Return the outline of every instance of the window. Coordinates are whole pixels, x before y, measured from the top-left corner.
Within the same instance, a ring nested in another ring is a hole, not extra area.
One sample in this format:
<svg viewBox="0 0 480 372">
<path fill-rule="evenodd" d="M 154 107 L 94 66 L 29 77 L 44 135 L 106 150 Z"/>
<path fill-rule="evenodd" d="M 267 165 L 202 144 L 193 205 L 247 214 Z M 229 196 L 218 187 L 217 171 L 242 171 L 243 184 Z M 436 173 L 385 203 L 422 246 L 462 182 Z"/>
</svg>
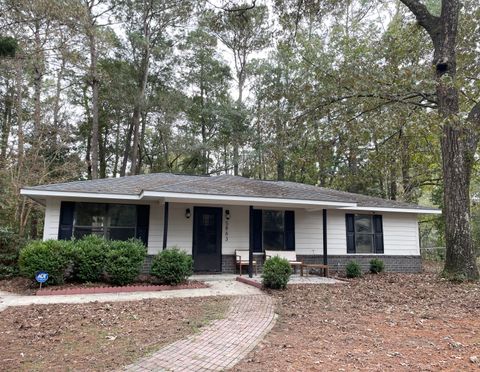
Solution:
<svg viewBox="0 0 480 372">
<path fill-rule="evenodd" d="M 253 214 L 252 235 L 253 233 L 253 251 L 260 253 L 266 250 L 295 250 L 295 241 L 294 212 L 292 211 L 264 210 L 254 209 Z"/>
<path fill-rule="evenodd" d="M 73 224 L 73 237 L 80 238 L 86 235 L 95 234 L 113 240 L 125 240 L 136 237 L 137 221 L 137 209 L 135 205 L 108 204 L 92 203 L 76 203 Z"/>
<path fill-rule="evenodd" d="M 278 211 L 264 210 L 263 213 L 263 250 L 281 250 L 285 249 L 285 228 L 284 211 Z"/>
<path fill-rule="evenodd" d="M 346 214 L 347 246 L 347 253 L 360 253 L 358 254 L 380 253 L 384 253 L 383 242 L 383 230 L 382 215 L 350 214 Z"/>
</svg>

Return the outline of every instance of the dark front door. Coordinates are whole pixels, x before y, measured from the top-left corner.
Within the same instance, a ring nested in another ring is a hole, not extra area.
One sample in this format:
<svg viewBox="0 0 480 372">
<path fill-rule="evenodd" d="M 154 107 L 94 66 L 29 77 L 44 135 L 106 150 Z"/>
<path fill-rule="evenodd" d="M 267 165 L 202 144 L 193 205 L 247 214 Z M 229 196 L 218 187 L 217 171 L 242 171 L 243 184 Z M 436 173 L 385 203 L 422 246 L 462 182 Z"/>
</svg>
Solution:
<svg viewBox="0 0 480 372">
<path fill-rule="evenodd" d="M 194 270 L 198 272 L 221 272 L 221 248 L 222 226 L 222 208 L 198 207 L 194 207 L 194 214 L 193 239 L 193 248 Z"/>
</svg>

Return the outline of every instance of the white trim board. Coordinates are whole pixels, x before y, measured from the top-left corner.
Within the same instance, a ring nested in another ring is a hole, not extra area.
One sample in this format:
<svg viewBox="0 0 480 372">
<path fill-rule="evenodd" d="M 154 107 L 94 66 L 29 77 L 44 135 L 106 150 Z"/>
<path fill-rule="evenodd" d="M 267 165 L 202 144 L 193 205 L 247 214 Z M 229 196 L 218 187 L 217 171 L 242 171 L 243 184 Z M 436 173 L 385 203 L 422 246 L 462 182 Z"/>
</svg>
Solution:
<svg viewBox="0 0 480 372">
<path fill-rule="evenodd" d="M 442 214 L 442 211 L 438 209 L 405 208 L 400 208 L 378 207 L 361 207 L 355 206 L 357 207 L 349 208 L 350 207 L 338 208 L 348 210 L 355 212 L 355 211 L 386 212 L 409 213 L 426 214 Z"/>
<path fill-rule="evenodd" d="M 147 201 L 175 202 L 184 203 L 202 203 L 228 205 L 252 205 L 258 207 L 276 206 L 290 208 L 306 208 L 312 211 L 318 210 L 323 208 L 328 209 L 338 209 L 355 211 L 388 212 L 424 214 L 442 214 L 441 210 L 428 209 L 378 207 L 360 207 L 355 203 L 311 200 L 280 198 L 254 197 L 219 195 L 165 192 L 143 191 L 139 194 L 125 194 L 105 193 L 83 192 L 73 192 L 27 189 L 21 189 L 20 194 L 34 198 L 45 197 L 88 199 Z"/>
</svg>

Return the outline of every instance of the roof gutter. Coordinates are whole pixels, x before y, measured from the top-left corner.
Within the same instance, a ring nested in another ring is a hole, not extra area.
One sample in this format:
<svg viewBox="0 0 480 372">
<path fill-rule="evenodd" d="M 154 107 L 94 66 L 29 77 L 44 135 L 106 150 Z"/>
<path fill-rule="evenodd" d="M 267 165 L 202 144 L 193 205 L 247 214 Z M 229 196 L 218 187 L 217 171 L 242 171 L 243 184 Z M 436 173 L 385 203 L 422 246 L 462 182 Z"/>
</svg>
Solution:
<svg viewBox="0 0 480 372">
<path fill-rule="evenodd" d="M 25 189 L 21 189 L 19 194 L 31 197 L 54 197 L 77 198 L 83 198 L 106 199 L 129 200 L 141 200 L 141 195 L 129 194 L 98 193 L 78 192 L 53 191 L 43 190 Z"/>
<path fill-rule="evenodd" d="M 440 214 L 443 212 L 437 209 L 370 207 L 362 207 L 357 205 L 357 203 L 324 201 L 296 199 L 280 198 L 251 197 L 237 196 L 202 194 L 169 192 L 143 191 L 139 194 L 126 194 L 79 192 L 73 192 L 42 190 L 24 188 L 20 190 L 20 194 L 36 199 L 40 197 L 73 198 L 77 199 L 79 198 L 117 200 L 140 201 L 156 200 L 161 199 L 168 202 L 201 203 L 209 203 L 233 205 L 277 206 L 298 207 L 322 207 L 355 211 L 369 211 L 426 214 Z"/>
<path fill-rule="evenodd" d="M 438 209 L 411 208 L 400 208 L 378 207 L 363 207 L 357 206 L 352 208 L 344 207 L 338 209 L 344 209 L 353 211 L 357 211 L 388 212 L 407 213 L 426 214 L 442 214 L 442 211 Z"/>
</svg>

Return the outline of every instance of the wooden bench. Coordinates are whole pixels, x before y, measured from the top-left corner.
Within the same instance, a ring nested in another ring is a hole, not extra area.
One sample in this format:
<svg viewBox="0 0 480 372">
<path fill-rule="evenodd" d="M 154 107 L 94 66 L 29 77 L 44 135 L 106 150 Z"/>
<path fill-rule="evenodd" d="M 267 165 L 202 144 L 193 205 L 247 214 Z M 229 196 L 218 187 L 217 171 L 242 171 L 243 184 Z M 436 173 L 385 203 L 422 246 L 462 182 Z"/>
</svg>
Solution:
<svg viewBox="0 0 480 372">
<path fill-rule="evenodd" d="M 304 276 L 304 268 L 306 268 L 307 269 L 305 272 L 306 276 L 310 275 L 309 274 L 309 270 L 308 269 L 314 269 L 319 268 L 317 269 L 322 269 L 324 274 L 324 277 L 328 277 L 329 275 L 329 267 L 328 265 L 320 264 L 303 264 L 301 267 L 301 276 Z"/>
<path fill-rule="evenodd" d="M 265 258 L 267 259 L 276 256 L 287 260 L 294 269 L 295 273 L 296 271 L 297 266 L 298 267 L 302 268 L 303 262 L 298 260 L 295 251 L 282 251 L 266 250 L 265 253 Z"/>
<path fill-rule="evenodd" d="M 236 261 L 236 266 L 239 266 L 239 271 L 240 277 L 242 274 L 242 266 L 248 266 L 249 264 L 249 251 L 247 250 L 237 250 L 235 251 Z M 253 264 L 255 275 L 257 275 L 257 264 L 255 260 L 252 261 Z"/>
</svg>

